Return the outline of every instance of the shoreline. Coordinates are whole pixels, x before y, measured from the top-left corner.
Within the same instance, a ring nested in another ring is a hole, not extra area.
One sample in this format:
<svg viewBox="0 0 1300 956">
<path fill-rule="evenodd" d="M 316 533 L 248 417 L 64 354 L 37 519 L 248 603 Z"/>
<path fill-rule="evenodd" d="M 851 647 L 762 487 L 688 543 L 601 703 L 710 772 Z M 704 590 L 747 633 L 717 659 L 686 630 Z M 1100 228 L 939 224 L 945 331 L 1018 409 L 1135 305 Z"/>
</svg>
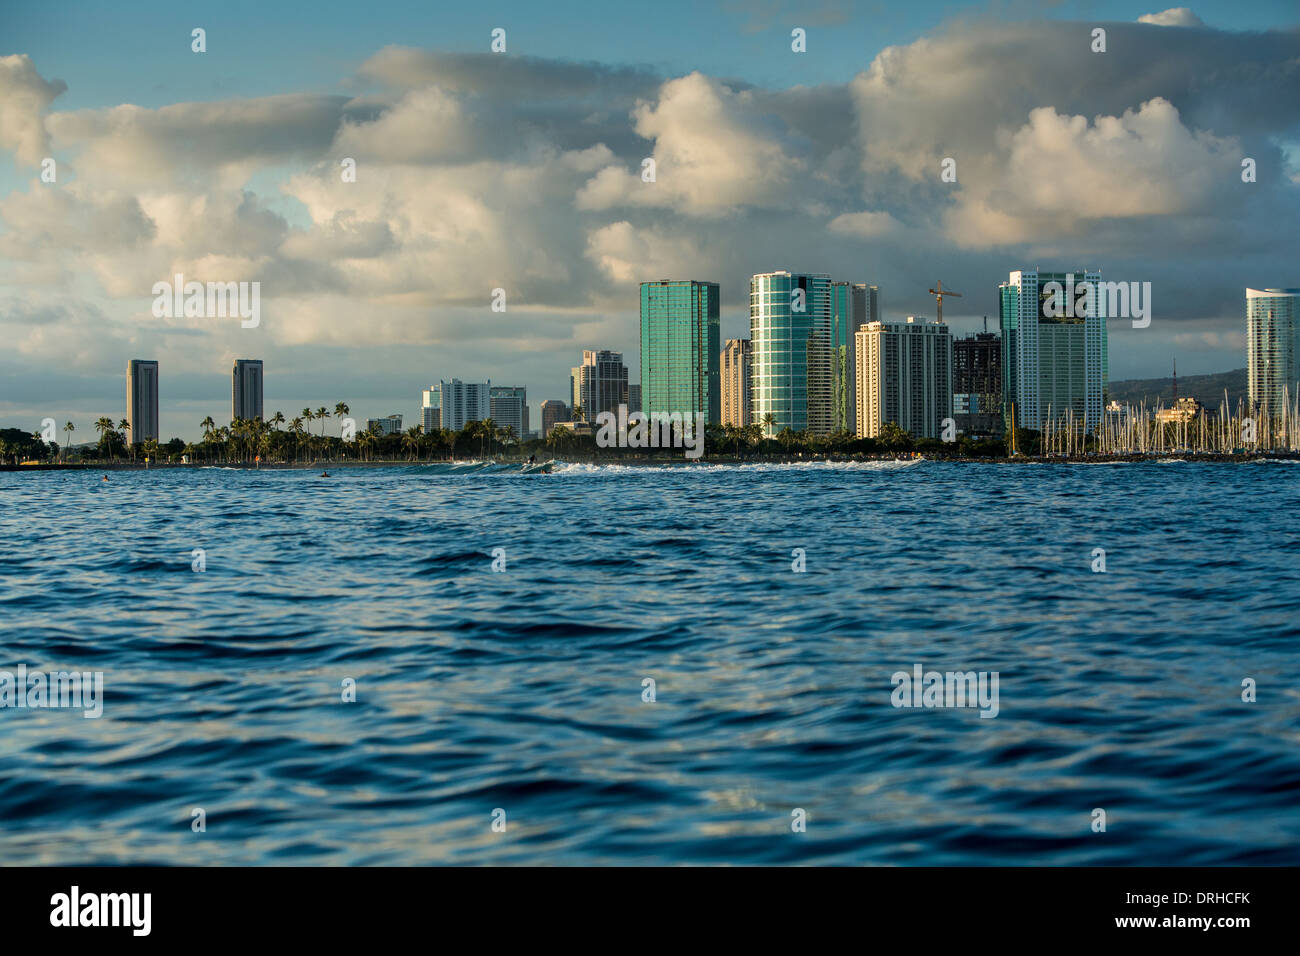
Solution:
<svg viewBox="0 0 1300 956">
<path fill-rule="evenodd" d="M 625 456 L 546 459 L 567 464 L 611 465 L 682 468 L 715 465 L 796 464 L 913 461 L 1012 465 L 1035 464 L 1103 464 L 1173 461 L 1236 464 L 1265 460 L 1300 461 L 1300 453 L 1279 451 L 1242 454 L 1187 453 L 1030 457 L 994 457 L 906 455 L 842 456 L 835 455 L 738 457 L 732 456 L 713 456 L 696 459 Z M 437 459 L 412 461 L 330 461 L 250 464 L 246 463 L 144 463 L 121 462 L 97 463 L 47 463 L 24 465 L 0 464 L 0 472 L 92 472 L 176 470 L 213 468 L 246 471 L 304 471 L 366 468 L 489 465 L 524 466 L 528 463 L 521 459 Z"/>
</svg>

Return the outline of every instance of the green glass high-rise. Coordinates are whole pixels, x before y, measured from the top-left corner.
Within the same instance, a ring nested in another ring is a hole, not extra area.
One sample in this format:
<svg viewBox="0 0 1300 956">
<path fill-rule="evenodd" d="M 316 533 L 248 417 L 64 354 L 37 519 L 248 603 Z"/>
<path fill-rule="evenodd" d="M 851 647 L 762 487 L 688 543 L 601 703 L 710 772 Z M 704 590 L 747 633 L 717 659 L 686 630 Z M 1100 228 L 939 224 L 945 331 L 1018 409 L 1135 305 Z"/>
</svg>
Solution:
<svg viewBox="0 0 1300 956">
<path fill-rule="evenodd" d="M 718 283 L 689 280 L 659 280 L 640 284 L 641 375 L 641 408 L 646 415 L 676 413 L 687 416 L 703 415 L 707 425 L 721 424 L 720 341 L 720 292 Z"/>
<path fill-rule="evenodd" d="M 786 428 L 819 436 L 831 433 L 834 419 L 834 308 L 831 278 L 823 274 L 801 274 L 784 271 L 752 276 L 750 290 L 752 422 L 763 426 L 764 435 L 772 438 Z"/>
</svg>

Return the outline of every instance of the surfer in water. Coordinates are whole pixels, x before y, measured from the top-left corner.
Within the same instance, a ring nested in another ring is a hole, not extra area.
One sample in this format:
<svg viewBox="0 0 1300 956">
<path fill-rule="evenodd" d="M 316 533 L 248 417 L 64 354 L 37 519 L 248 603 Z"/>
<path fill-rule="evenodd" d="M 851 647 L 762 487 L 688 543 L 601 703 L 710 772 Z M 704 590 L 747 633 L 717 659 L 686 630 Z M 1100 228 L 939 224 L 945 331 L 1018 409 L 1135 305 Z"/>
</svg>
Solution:
<svg viewBox="0 0 1300 956">
<path fill-rule="evenodd" d="M 102 481 L 107 482 L 109 479 L 107 475 L 102 476 Z"/>
<path fill-rule="evenodd" d="M 321 477 L 330 477 L 330 476 L 327 471 L 323 471 L 320 476 Z"/>
<path fill-rule="evenodd" d="M 536 460 L 536 456 L 531 454 L 528 462 L 530 466 L 531 465 L 535 464 Z"/>
</svg>

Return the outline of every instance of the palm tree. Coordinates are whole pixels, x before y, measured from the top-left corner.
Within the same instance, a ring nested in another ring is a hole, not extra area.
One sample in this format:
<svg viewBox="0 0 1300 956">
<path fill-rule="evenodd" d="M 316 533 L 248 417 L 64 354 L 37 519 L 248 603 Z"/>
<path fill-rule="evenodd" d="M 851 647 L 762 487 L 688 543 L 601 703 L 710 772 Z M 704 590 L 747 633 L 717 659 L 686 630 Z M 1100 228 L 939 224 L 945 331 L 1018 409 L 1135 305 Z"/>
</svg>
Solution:
<svg viewBox="0 0 1300 956">
<path fill-rule="evenodd" d="M 209 415 L 203 419 L 199 426 L 203 429 L 203 446 L 206 452 L 211 442 L 214 430 L 216 426 L 213 418 Z"/>
<path fill-rule="evenodd" d="M 884 446 L 892 450 L 902 448 L 910 448 L 913 443 L 912 436 L 895 422 L 890 421 L 885 423 L 881 428 L 880 439 Z"/>
<path fill-rule="evenodd" d="M 322 422 L 322 429 L 321 436 L 324 437 L 324 422 L 330 415 L 326 408 L 322 406 L 316 410 L 316 414 L 315 417 Z"/>
<path fill-rule="evenodd" d="M 342 430 L 343 424 L 342 419 L 351 411 L 346 402 L 337 402 L 334 409 L 336 417 L 340 420 L 340 438 L 342 438 Z"/>
<path fill-rule="evenodd" d="M 123 442 L 124 447 L 130 452 L 133 463 L 135 458 L 135 451 L 134 444 L 127 440 L 127 433 L 130 428 L 130 423 L 128 419 L 124 418 L 118 421 L 117 428 Z"/>
<path fill-rule="evenodd" d="M 761 421 L 764 431 L 764 437 L 771 437 L 771 433 L 775 426 L 776 421 L 773 412 L 768 412 L 763 415 Z"/>
<path fill-rule="evenodd" d="M 70 421 L 65 424 L 63 429 L 68 437 L 65 446 L 65 460 L 70 449 L 70 435 L 75 429 L 74 424 Z"/>
<path fill-rule="evenodd" d="M 99 443 L 102 455 L 105 446 L 107 433 L 113 430 L 113 420 L 105 415 L 96 420 L 94 427 L 99 431 L 100 435 Z M 111 444 L 109 450 L 111 456 Z"/>
<path fill-rule="evenodd" d="M 415 453 L 419 451 L 422 426 L 417 426 L 410 427 L 403 436 L 402 441 L 402 448 L 408 452 L 408 460 L 411 460 L 411 453 Z"/>
<path fill-rule="evenodd" d="M 281 411 L 276 411 L 274 415 L 271 419 L 271 424 L 275 427 L 278 432 L 279 426 L 285 423 L 286 419 L 284 415 Z"/>
<path fill-rule="evenodd" d="M 295 452 L 294 457 L 296 462 L 297 458 L 298 447 L 301 443 L 301 439 L 304 432 L 304 419 L 301 417 L 295 417 L 290 424 L 290 431 L 295 435 Z"/>
</svg>

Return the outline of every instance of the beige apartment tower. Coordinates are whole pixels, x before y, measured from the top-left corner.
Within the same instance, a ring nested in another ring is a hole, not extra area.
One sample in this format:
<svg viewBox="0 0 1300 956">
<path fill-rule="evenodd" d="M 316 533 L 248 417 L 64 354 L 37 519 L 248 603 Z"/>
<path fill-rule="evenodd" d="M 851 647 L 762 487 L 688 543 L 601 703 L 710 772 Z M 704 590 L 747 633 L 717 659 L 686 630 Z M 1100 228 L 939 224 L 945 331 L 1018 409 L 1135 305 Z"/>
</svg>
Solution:
<svg viewBox="0 0 1300 956">
<path fill-rule="evenodd" d="M 952 415 L 952 338 L 948 325 L 936 322 L 930 323 L 912 316 L 904 323 L 870 322 L 857 331 L 855 339 L 857 385 L 856 390 L 856 433 L 858 437 L 879 437 L 886 423 L 891 421 L 917 438 L 940 438 L 944 420 Z"/>
<path fill-rule="evenodd" d="M 722 426 L 747 427 L 752 421 L 750 394 L 751 339 L 727 339 L 721 358 L 721 390 L 722 398 L 721 421 Z"/>
</svg>

